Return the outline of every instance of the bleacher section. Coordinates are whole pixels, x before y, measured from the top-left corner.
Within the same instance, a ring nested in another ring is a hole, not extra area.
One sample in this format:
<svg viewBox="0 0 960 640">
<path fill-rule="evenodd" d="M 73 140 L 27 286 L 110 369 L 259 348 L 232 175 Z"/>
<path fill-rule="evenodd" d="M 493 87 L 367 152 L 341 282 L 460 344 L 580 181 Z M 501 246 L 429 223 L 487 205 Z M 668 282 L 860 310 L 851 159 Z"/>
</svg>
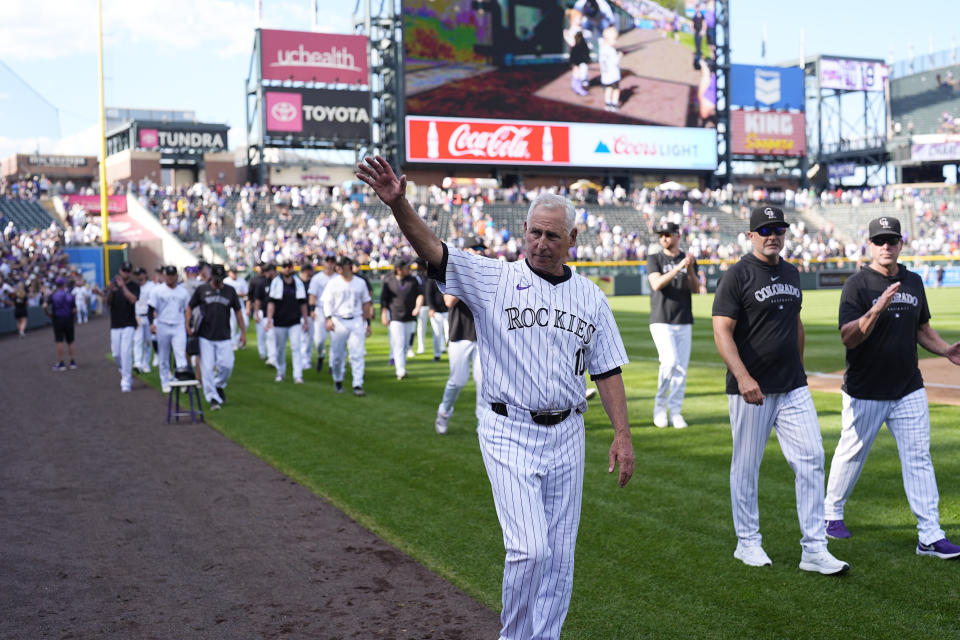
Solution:
<svg viewBox="0 0 960 640">
<path fill-rule="evenodd" d="M 0 197 L 0 215 L 13 222 L 17 229 L 21 232 L 47 228 L 53 223 L 62 226 L 44 207 L 37 202 L 13 198 Z"/>
<path fill-rule="evenodd" d="M 912 135 L 942 133 L 941 127 L 943 114 L 948 112 L 955 118 L 960 116 L 960 65 L 953 65 L 891 80 L 890 85 L 890 112 L 892 121 L 900 124 L 904 133 L 908 133 L 908 123 L 913 122 Z M 952 80 L 952 84 L 947 84 L 948 72 Z M 938 73 L 942 84 L 937 84 Z"/>
</svg>

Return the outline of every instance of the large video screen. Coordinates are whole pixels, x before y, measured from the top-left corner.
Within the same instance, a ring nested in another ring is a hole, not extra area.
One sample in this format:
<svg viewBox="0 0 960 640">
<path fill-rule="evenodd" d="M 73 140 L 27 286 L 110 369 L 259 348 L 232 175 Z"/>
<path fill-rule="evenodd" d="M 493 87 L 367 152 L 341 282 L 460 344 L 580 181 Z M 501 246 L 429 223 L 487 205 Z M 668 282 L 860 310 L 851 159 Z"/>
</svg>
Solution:
<svg viewBox="0 0 960 640">
<path fill-rule="evenodd" d="M 648 0 L 403 0 L 406 106 L 407 116 L 453 118 L 465 121 L 507 120 L 518 124 L 543 122 L 618 125 L 632 149 L 653 139 L 636 127 L 685 127 L 684 142 L 706 149 L 716 144 L 715 20 L 713 2 L 701 2 L 699 16 L 687 17 L 682 6 L 662 4 Z M 599 166 L 657 167 L 657 154 L 634 153 L 599 165 L 593 163 L 608 157 L 599 153 L 588 159 L 569 158 L 572 165 Z M 426 141 L 408 141 L 408 162 L 437 162 L 436 153 L 420 156 L 410 152 L 411 142 L 426 147 Z M 553 139 L 553 152 L 537 156 L 563 157 L 562 142 Z M 443 138 L 443 127 L 435 128 L 442 148 L 457 143 Z M 609 139 L 614 130 L 608 127 L 602 131 Z"/>
</svg>

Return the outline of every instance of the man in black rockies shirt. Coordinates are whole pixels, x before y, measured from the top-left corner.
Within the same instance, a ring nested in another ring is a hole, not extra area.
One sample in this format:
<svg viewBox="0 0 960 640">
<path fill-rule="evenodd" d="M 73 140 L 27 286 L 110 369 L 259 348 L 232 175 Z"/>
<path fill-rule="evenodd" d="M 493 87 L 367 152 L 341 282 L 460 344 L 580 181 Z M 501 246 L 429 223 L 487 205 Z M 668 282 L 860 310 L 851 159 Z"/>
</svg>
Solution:
<svg viewBox="0 0 960 640">
<path fill-rule="evenodd" d="M 410 273 L 410 263 L 407 258 L 399 257 L 394 260 L 394 272 L 383 279 L 381 294 L 381 319 L 384 326 L 388 327 L 390 350 L 398 381 L 407 377 L 406 368 L 407 349 L 416 327 L 416 322 L 423 300 L 421 283 Z"/>
<path fill-rule="evenodd" d="M 135 305 L 139 297 L 140 289 L 133 275 L 133 267 L 129 262 L 125 262 L 119 267 L 119 272 L 110 283 L 107 293 L 106 303 L 110 307 L 111 327 L 111 352 L 121 374 L 121 392 L 131 391 L 132 379 L 133 340 L 137 324 Z"/>
<path fill-rule="evenodd" d="M 650 332 L 658 351 L 659 361 L 658 387 L 655 395 L 653 419 L 654 425 L 662 428 L 668 425 L 668 409 L 674 427 L 680 429 L 688 426 L 681 413 L 692 341 L 692 327 L 693 321 L 691 291 L 699 291 L 698 265 L 694 257 L 679 249 L 680 229 L 676 223 L 664 222 L 656 228 L 662 251 L 650 255 L 647 260 L 648 277 L 651 288 Z"/>
<path fill-rule="evenodd" d="M 230 314 L 235 314 L 238 326 L 242 327 L 242 311 L 238 295 L 232 286 L 224 284 L 225 271 L 223 265 L 212 265 L 210 282 L 200 285 L 191 297 L 186 313 L 187 333 L 199 336 L 200 354 L 200 362 L 204 394 L 212 410 L 218 410 L 225 401 L 225 388 L 233 369 L 235 360 L 231 339 Z M 199 324 L 195 331 L 190 330 L 193 311 L 199 308 L 200 318 Z M 246 344 L 245 332 L 241 331 L 238 339 L 240 348 L 244 348 Z"/>
<path fill-rule="evenodd" d="M 775 427 L 782 452 L 795 473 L 797 509 L 802 535 L 800 569 L 833 576 L 845 572 L 850 566 L 834 558 L 827 549 L 824 519 L 824 454 L 817 415 L 807 383 L 802 361 L 804 336 L 800 315 L 802 297 L 798 268 L 780 258 L 787 226 L 781 208 L 762 207 L 752 210 L 749 236 L 753 250 L 729 269 L 719 283 L 713 306 L 713 327 L 716 346 L 728 368 L 726 386 L 732 432 L 731 492 L 734 526 L 739 541 L 733 557 L 752 567 L 773 564 L 762 548 L 759 527 L 758 484 L 760 464 L 771 429 Z"/>
<path fill-rule="evenodd" d="M 842 432 L 831 466 L 825 504 L 827 535 L 833 538 L 849 538 L 851 534 L 844 522 L 844 505 L 853 490 L 874 441 L 884 421 L 894 437 L 900 454 L 905 491 L 909 505 L 918 522 L 919 542 L 915 553 L 945 559 L 960 557 L 960 547 L 949 541 L 940 525 L 938 489 L 930 452 L 929 407 L 918 362 L 917 345 L 960 365 L 960 343 L 947 344 L 932 327 L 922 279 L 897 262 L 903 244 L 899 220 L 882 216 L 869 223 L 871 262 L 846 281 L 841 294 L 839 317 L 841 338 L 846 348 L 847 367 L 842 388 Z"/>
</svg>

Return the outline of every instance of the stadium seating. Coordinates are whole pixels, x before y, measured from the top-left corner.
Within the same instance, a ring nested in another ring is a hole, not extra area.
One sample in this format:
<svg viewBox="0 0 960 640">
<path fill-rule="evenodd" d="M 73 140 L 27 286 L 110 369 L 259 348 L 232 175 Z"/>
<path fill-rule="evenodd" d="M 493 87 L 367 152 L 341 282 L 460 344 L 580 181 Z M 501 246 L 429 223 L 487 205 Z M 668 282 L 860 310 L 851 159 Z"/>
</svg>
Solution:
<svg viewBox="0 0 960 640">
<path fill-rule="evenodd" d="M 19 231 L 26 231 L 46 228 L 53 224 L 61 225 L 43 206 L 34 201 L 12 198 L 0 197 L 0 214 L 8 220 L 12 221 Z"/>
</svg>

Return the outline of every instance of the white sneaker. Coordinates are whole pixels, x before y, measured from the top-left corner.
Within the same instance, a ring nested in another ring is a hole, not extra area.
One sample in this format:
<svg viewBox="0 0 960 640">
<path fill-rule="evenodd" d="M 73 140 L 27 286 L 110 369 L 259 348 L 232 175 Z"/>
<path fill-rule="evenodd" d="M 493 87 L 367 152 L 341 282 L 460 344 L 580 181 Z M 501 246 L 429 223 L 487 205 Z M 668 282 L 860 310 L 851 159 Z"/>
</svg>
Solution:
<svg viewBox="0 0 960 640">
<path fill-rule="evenodd" d="M 733 555 L 737 559 L 749 566 L 759 567 L 764 566 L 771 566 L 772 562 L 760 545 L 747 546 L 739 543 Z"/>
<path fill-rule="evenodd" d="M 799 568 L 805 571 L 817 572 L 826 575 L 839 575 L 845 573 L 849 568 L 849 564 L 839 560 L 829 553 L 825 548 L 822 552 L 809 552 L 803 551 Z"/>
<path fill-rule="evenodd" d="M 448 425 L 449 419 L 451 414 L 443 412 L 438 410 L 435 425 L 435 429 L 437 434 L 442 435 L 446 434 L 448 429 Z"/>
<path fill-rule="evenodd" d="M 162 392 L 165 393 L 170 393 L 171 389 L 171 387 L 169 386 L 163 386 L 162 388 Z"/>
<path fill-rule="evenodd" d="M 294 384 L 303 384 L 303 379 L 301 378 L 295 378 L 294 380 Z"/>
<path fill-rule="evenodd" d="M 277 374 L 275 378 L 275 382 L 279 383 L 282 382 L 283 378 L 284 377 L 280 374 Z"/>
<path fill-rule="evenodd" d="M 415 353 L 413 349 L 409 349 L 407 353 L 407 358 L 414 358 L 416 354 Z"/>
<path fill-rule="evenodd" d="M 668 426 L 668 419 L 666 411 L 654 411 L 653 421 L 654 425 L 659 428 L 663 428 Z"/>
<path fill-rule="evenodd" d="M 683 416 L 679 414 L 672 415 L 672 424 L 674 428 L 679 429 L 684 429 L 688 427 L 688 423 L 684 420 Z"/>
</svg>

